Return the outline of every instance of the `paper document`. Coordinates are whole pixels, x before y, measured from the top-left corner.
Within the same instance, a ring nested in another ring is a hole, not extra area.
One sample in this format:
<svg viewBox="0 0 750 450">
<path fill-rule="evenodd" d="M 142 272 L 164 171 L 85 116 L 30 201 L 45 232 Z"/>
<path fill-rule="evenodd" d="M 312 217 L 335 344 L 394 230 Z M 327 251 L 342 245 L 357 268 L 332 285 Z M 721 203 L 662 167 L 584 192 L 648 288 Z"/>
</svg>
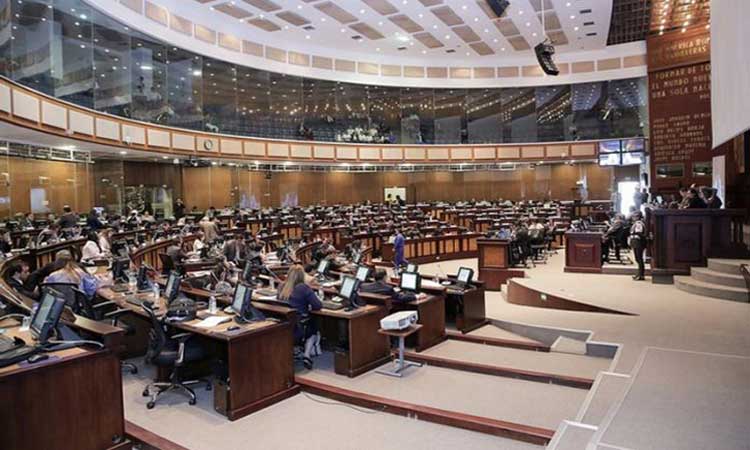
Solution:
<svg viewBox="0 0 750 450">
<path fill-rule="evenodd" d="M 212 328 L 220 324 L 231 320 L 231 317 L 227 316 L 211 316 L 203 320 L 195 325 L 196 327 L 207 328 Z"/>
</svg>

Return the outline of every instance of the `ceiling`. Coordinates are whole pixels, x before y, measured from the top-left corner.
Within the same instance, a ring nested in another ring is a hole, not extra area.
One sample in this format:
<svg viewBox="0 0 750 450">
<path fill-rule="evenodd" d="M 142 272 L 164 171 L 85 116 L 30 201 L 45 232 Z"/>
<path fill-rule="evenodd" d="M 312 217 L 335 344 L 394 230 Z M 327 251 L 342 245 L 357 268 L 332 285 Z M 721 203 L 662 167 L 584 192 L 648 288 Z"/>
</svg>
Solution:
<svg viewBox="0 0 750 450">
<path fill-rule="evenodd" d="M 602 49 L 607 45 L 613 0 L 512 0 L 503 17 L 496 17 L 486 0 L 178 0 L 153 0 L 177 14 L 212 25 L 222 23 L 264 44 L 305 52 L 363 54 L 371 58 L 386 57 L 430 60 L 434 63 L 459 60 L 471 60 L 485 64 L 501 55 L 514 56 L 530 56 L 535 45 L 544 39 L 545 34 L 554 42 L 559 53 Z"/>
</svg>

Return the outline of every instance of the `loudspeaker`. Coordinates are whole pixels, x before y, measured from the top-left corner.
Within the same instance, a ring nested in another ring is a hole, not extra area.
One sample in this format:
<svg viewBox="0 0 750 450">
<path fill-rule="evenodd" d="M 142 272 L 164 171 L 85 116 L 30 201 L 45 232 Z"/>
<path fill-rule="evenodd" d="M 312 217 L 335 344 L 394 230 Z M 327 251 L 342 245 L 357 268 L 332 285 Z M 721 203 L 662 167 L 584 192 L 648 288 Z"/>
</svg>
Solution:
<svg viewBox="0 0 750 450">
<path fill-rule="evenodd" d="M 487 0 L 487 2 L 490 7 L 497 16 L 500 17 L 503 15 L 510 4 L 510 1 L 506 0 Z"/>
<path fill-rule="evenodd" d="M 535 46 L 535 52 L 539 63 L 541 67 L 545 74 L 557 76 L 559 74 L 559 70 L 555 64 L 552 58 L 555 52 L 554 45 L 542 42 Z"/>
</svg>

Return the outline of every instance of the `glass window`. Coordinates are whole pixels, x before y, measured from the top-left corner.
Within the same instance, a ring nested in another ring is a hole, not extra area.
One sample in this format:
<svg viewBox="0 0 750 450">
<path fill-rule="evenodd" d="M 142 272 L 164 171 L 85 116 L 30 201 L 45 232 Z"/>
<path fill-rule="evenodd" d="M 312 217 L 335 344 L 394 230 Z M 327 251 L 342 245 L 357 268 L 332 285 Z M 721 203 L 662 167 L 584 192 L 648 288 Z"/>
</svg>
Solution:
<svg viewBox="0 0 750 450">
<path fill-rule="evenodd" d="M 435 144 L 452 144 L 465 142 L 467 138 L 465 131 L 465 125 L 466 121 L 465 112 L 465 106 L 467 91 L 460 89 L 452 89 L 446 90 L 435 90 L 434 106 L 435 114 Z"/>
<path fill-rule="evenodd" d="M 53 16 L 54 22 L 51 43 L 51 68 L 50 72 L 53 80 L 54 92 L 55 97 L 86 107 L 93 108 L 93 93 L 94 89 L 93 66 L 92 24 L 91 19 L 93 10 L 81 0 L 54 0 Z"/>
<path fill-rule="evenodd" d="M 536 101 L 535 90 L 532 88 L 513 88 L 502 90 L 503 126 L 503 142 L 515 143 L 526 142 L 537 142 L 537 126 Z"/>
<path fill-rule="evenodd" d="M 384 142 L 399 143 L 401 122 L 400 93 L 400 88 L 373 86 L 368 86 L 368 101 L 370 124 L 371 128 L 377 130 L 376 135 L 378 139 Z"/>
<path fill-rule="evenodd" d="M 94 74 L 96 81 L 96 88 L 94 92 L 94 108 L 100 111 L 131 118 L 132 114 L 130 46 L 131 42 L 130 33 L 123 26 L 101 13 L 95 10 L 94 15 L 93 35 L 94 49 L 93 53 L 94 63 Z"/>
<path fill-rule="evenodd" d="M 204 129 L 210 132 L 232 132 L 238 129 L 237 116 L 237 74 L 235 65 L 210 58 L 204 57 L 202 74 Z"/>
<path fill-rule="evenodd" d="M 684 164 L 661 164 L 656 166 L 656 176 L 659 178 L 680 178 L 684 176 Z"/>
<path fill-rule="evenodd" d="M 576 84 L 572 86 L 571 95 L 573 122 L 571 133 L 572 140 L 586 140 L 613 137 L 607 133 L 605 125 L 606 82 L 595 82 L 593 83 L 586 83 Z"/>
<path fill-rule="evenodd" d="M 134 119 L 163 124 L 167 124 L 169 120 L 167 93 L 167 48 L 144 35 L 137 33 L 132 36 L 131 43 L 131 71 L 132 115 Z"/>
<path fill-rule="evenodd" d="M 167 123 L 174 126 L 199 130 L 203 129 L 203 57 L 175 47 L 170 47 L 167 51 L 168 58 L 167 73 L 167 90 L 168 96 Z"/>
<path fill-rule="evenodd" d="M 245 134 L 259 136 L 267 136 L 270 131 L 270 120 L 269 116 L 270 104 L 270 73 L 268 72 L 244 67 L 238 67 L 237 79 L 238 97 L 238 109 L 240 126 L 238 132 Z"/>
<path fill-rule="evenodd" d="M 568 84 L 559 86 L 553 86 L 537 87 L 535 90 L 536 97 L 537 119 L 538 135 L 539 141 L 562 141 L 571 140 L 573 120 L 571 102 L 571 88 Z"/>
<path fill-rule="evenodd" d="M 405 144 L 429 144 L 434 143 L 435 137 L 435 127 L 434 123 L 435 117 L 434 102 L 434 89 L 405 88 L 401 90 L 401 136 L 400 143 Z"/>
<path fill-rule="evenodd" d="M 503 133 L 502 114 L 502 89 L 482 89 L 480 90 L 470 90 L 466 99 L 466 106 L 468 141 L 470 143 L 497 143 L 502 142 Z"/>
<path fill-rule="evenodd" d="M 14 0 L 10 5 L 12 33 L 10 47 L 10 52 L 9 72 L 14 80 L 41 92 L 54 95 L 52 75 L 51 42 L 53 31 L 53 10 L 49 7 L 52 0 L 33 0 L 19 3 Z M 7 4 L 4 9 L 8 11 Z"/>
<path fill-rule="evenodd" d="M 271 120 L 270 137 L 281 139 L 297 139 L 300 135 L 300 131 L 304 115 L 303 113 L 302 88 L 302 79 L 298 77 L 274 73 L 270 73 L 270 102 Z"/>
</svg>

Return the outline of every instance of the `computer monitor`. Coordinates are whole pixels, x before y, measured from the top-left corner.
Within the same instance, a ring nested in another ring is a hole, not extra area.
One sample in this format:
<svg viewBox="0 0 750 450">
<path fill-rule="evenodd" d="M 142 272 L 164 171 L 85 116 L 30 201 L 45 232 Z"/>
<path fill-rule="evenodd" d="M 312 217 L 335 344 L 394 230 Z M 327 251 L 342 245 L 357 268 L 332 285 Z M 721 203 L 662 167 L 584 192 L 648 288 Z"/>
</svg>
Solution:
<svg viewBox="0 0 750 450">
<path fill-rule="evenodd" d="M 329 265 L 330 261 L 326 258 L 323 258 L 319 263 L 317 267 L 316 272 L 320 275 L 326 275 Z"/>
<path fill-rule="evenodd" d="M 168 304 L 171 304 L 177 297 L 179 293 L 180 283 L 180 275 L 175 271 L 171 271 L 168 278 L 164 293 L 165 298 L 166 297 Z"/>
<path fill-rule="evenodd" d="M 253 269 L 257 268 L 258 267 L 251 263 L 251 260 L 247 260 L 243 269 L 242 280 L 246 282 L 249 282 L 253 277 Z"/>
<path fill-rule="evenodd" d="M 405 272 L 401 274 L 400 285 L 401 290 L 405 291 L 414 292 L 419 292 L 421 285 L 421 278 L 419 274 L 414 272 Z"/>
<path fill-rule="evenodd" d="M 244 317 L 247 311 L 247 307 L 249 303 L 250 295 L 252 291 L 248 286 L 242 283 L 238 283 L 236 286 L 233 297 L 232 306 L 232 310 L 238 315 Z"/>
<path fill-rule="evenodd" d="M 115 282 L 119 281 L 123 281 L 127 279 L 126 270 L 128 269 L 130 262 L 130 258 L 118 258 L 113 261 L 112 266 L 113 279 Z"/>
<path fill-rule="evenodd" d="M 360 281 L 361 282 L 365 282 L 367 279 L 370 273 L 370 268 L 366 266 L 358 266 L 358 268 L 356 274 L 356 279 Z"/>
<path fill-rule="evenodd" d="M 65 301 L 64 296 L 52 293 L 56 291 L 47 290 L 43 295 L 38 308 L 32 320 L 30 327 L 32 335 L 40 344 L 44 344 L 48 341 L 51 334 L 55 329 L 65 306 Z"/>
<path fill-rule="evenodd" d="M 418 273 L 418 265 L 413 263 L 408 263 L 405 272 L 416 273 Z"/>
<path fill-rule="evenodd" d="M 462 267 L 458 269 L 457 278 L 457 282 L 462 286 L 467 286 L 471 283 L 473 276 L 474 271 L 470 268 Z"/>
<path fill-rule="evenodd" d="M 359 306 L 356 301 L 356 294 L 359 288 L 361 282 L 357 279 L 353 277 L 349 276 L 344 276 L 342 279 L 342 283 L 339 289 L 338 295 L 345 299 L 349 302 L 350 307 L 355 308 Z"/>
<path fill-rule="evenodd" d="M 352 260 L 353 264 L 359 264 L 361 260 L 362 256 L 362 252 L 360 251 L 356 251 L 353 253 Z"/>
</svg>

